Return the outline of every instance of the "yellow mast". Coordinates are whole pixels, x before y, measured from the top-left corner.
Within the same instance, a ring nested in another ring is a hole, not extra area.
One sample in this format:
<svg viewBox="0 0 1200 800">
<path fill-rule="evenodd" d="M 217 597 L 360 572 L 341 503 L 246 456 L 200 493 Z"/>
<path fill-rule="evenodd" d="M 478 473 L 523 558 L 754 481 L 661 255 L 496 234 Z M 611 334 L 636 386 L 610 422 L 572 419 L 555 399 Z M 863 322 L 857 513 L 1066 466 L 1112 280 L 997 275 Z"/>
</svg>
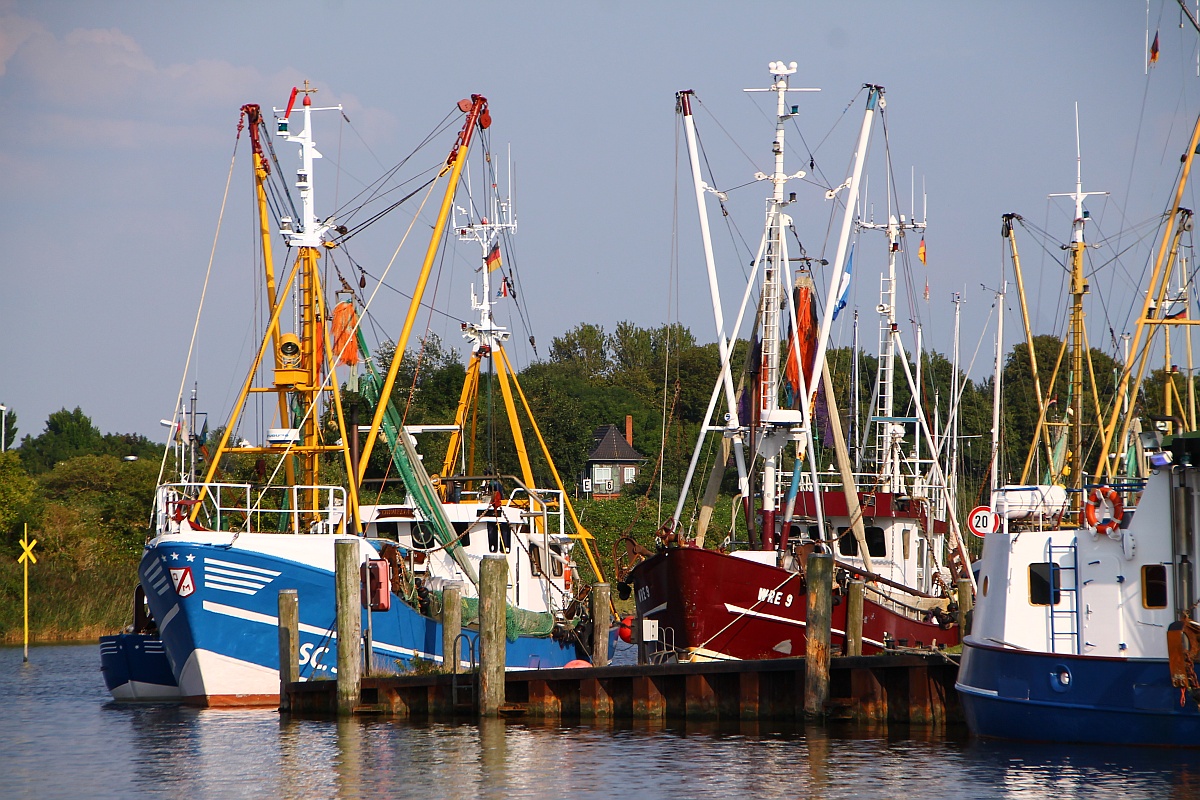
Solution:
<svg viewBox="0 0 1200 800">
<path fill-rule="evenodd" d="M 1200 141 L 1200 116 L 1198 116 L 1192 134 L 1189 145 L 1182 158 L 1183 165 L 1171 207 L 1167 214 L 1158 254 L 1142 310 L 1137 322 L 1130 352 L 1135 355 L 1122 371 L 1116 393 L 1119 398 L 1129 389 L 1135 361 L 1139 362 L 1138 375 L 1133 384 L 1135 390 L 1140 384 L 1144 373 L 1145 359 L 1136 354 L 1148 353 L 1150 336 L 1146 328 L 1159 323 L 1150 316 L 1151 305 L 1162 277 L 1168 246 L 1179 239 L 1173 233 L 1177 215 L 1182 217 L 1185 210 L 1180 207 L 1185 186 L 1192 166 L 1197 145 Z M 1110 418 L 1104 429 L 1096 470 L 1099 477 L 1115 476 L 1116 453 L 1109 454 L 1117 424 L 1122 418 L 1120 404 L 1115 404 Z M 1123 444 L 1128 436 L 1131 414 L 1125 415 L 1119 440 Z M 1148 339 L 1143 351 L 1142 343 L 1143 335 Z M 1191 211 L 1185 215 L 1190 219 Z"/>
<path fill-rule="evenodd" d="M 459 106 L 468 116 L 439 177 L 450 176 L 430 241 L 411 301 L 380 396 L 367 438 L 361 454 L 355 484 L 362 484 L 368 465 L 408 341 L 418 312 L 450 211 L 458 182 L 476 125 L 483 129 L 489 128 L 491 119 L 488 113 L 486 97 L 472 94 L 471 100 L 460 101 Z"/>
<path fill-rule="evenodd" d="M 1031 446 L 1021 476 L 1021 482 L 1026 483 L 1036 451 L 1038 441 L 1043 441 L 1046 451 L 1048 464 L 1053 462 L 1052 448 L 1048 430 L 1044 425 L 1048 398 L 1042 392 L 1032 331 L 1029 316 L 1017 244 L 1013 228 L 1013 221 L 1022 219 L 1017 214 L 1005 214 L 1003 218 L 1002 233 L 1010 247 L 1028 352 L 1032 377 L 1039 410 L 1039 419 L 1034 442 Z"/>
<path fill-rule="evenodd" d="M 278 295 L 271 252 L 264 183 L 269 171 L 257 139 L 257 106 L 251 115 L 255 154 L 254 167 L 267 293 L 269 320 L 257 352 L 208 467 L 198 499 L 203 500 L 216 473 L 222 456 L 230 452 L 229 444 L 250 393 L 276 393 L 282 431 L 263 446 L 238 446 L 237 453 L 275 455 L 283 459 L 287 485 L 306 487 L 295 499 L 304 528 L 323 510 L 319 488 L 321 454 L 339 451 L 350 464 L 349 439 L 345 432 L 335 378 L 330 376 L 341 436 L 339 444 L 329 445 L 322 443 L 321 430 L 323 384 L 322 373 L 329 347 L 322 334 L 325 316 L 319 273 L 320 247 L 326 226 L 316 220 L 311 176 L 314 158 L 320 158 L 311 138 L 311 94 L 315 92 L 306 81 L 304 89 L 294 89 L 285 115 L 279 122 L 278 134 L 301 145 L 302 168 L 298 172 L 296 186 L 299 190 L 303 215 L 299 231 L 292 230 L 290 219 L 282 220 L 282 232 L 298 250 L 297 258 Z M 295 289 L 295 316 L 298 326 L 296 333 L 281 333 L 280 320 L 284 306 L 283 300 Z M 358 530 L 356 490 L 351 484 L 346 509 L 338 524 L 339 531 L 345 531 L 348 518 L 354 520 L 354 530 Z M 294 135 L 290 133 L 290 117 L 297 97 L 303 95 L 304 131 Z M 275 362 L 270 385 L 254 385 L 268 347 Z M 193 522 L 201 509 L 198 501 L 190 512 Z M 292 457 L 299 461 L 299 474 L 293 470 Z"/>
<path fill-rule="evenodd" d="M 1071 242 L 1068 246 L 1071 273 L 1070 284 L 1071 305 L 1068 336 L 1069 348 L 1069 385 L 1071 404 L 1069 410 L 1068 453 L 1063 469 L 1068 487 L 1075 490 L 1072 494 L 1072 507 L 1076 513 L 1082 508 L 1084 483 L 1083 466 L 1084 462 L 1083 449 L 1084 370 L 1087 347 L 1084 319 L 1083 298 L 1090 291 L 1084 274 L 1085 228 L 1089 215 L 1083 208 L 1084 198 L 1106 192 L 1086 192 L 1082 191 L 1081 158 L 1078 137 L 1078 110 L 1076 109 L 1077 155 L 1077 178 L 1075 192 L 1049 195 L 1070 197 L 1075 205 Z M 1095 394 L 1094 379 L 1091 386 Z"/>
</svg>

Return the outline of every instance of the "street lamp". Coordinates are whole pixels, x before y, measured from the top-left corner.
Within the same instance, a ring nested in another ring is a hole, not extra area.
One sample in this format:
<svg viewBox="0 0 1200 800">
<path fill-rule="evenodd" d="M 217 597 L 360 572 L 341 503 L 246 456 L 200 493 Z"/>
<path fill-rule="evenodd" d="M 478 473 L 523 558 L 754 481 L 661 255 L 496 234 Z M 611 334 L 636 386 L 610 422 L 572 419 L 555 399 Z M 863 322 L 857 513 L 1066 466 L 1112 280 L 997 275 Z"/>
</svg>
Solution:
<svg viewBox="0 0 1200 800">
<path fill-rule="evenodd" d="M 0 453 L 6 452 L 6 417 L 8 409 L 6 405 L 0 403 Z"/>
</svg>

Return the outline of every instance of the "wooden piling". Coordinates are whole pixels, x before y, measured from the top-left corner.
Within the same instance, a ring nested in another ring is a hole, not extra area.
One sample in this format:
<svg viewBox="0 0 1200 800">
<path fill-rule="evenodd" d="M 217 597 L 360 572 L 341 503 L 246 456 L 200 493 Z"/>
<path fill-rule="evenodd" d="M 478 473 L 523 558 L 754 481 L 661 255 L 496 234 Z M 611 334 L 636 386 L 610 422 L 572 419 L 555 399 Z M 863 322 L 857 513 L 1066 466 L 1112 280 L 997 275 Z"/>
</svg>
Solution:
<svg viewBox="0 0 1200 800">
<path fill-rule="evenodd" d="M 595 667 L 607 666 L 609 661 L 608 646 L 611 614 L 610 609 L 610 585 L 606 583 L 598 583 L 593 585 L 591 595 L 591 613 L 593 622 L 592 651 L 592 662 Z"/>
<path fill-rule="evenodd" d="M 851 580 L 848 587 L 847 606 L 846 655 L 851 656 L 862 656 L 862 631 L 864 607 L 864 582 L 860 580 Z"/>
<path fill-rule="evenodd" d="M 359 596 L 359 541 L 355 539 L 338 539 L 335 543 L 335 574 L 337 647 L 337 711 L 339 715 L 351 715 L 359 704 L 361 693 L 362 661 L 361 642 L 361 604 Z"/>
<path fill-rule="evenodd" d="M 441 618 L 442 622 L 442 646 L 443 666 L 449 669 L 452 674 L 458 674 L 461 670 L 461 662 L 460 645 L 458 638 L 461 632 L 461 596 L 462 584 L 458 582 L 448 582 L 443 585 Z"/>
<path fill-rule="evenodd" d="M 481 716 L 497 716 L 500 707 L 505 703 L 506 624 L 507 559 L 501 555 L 490 555 L 483 558 L 480 569 L 479 590 L 479 638 L 480 642 L 479 707 Z"/>
<path fill-rule="evenodd" d="M 814 554 L 808 557 L 806 576 L 807 586 L 806 647 L 804 712 L 809 718 L 822 716 L 829 696 L 830 648 L 832 613 L 832 576 L 833 554 Z"/>
<path fill-rule="evenodd" d="M 957 598 L 959 609 L 959 625 L 960 641 L 964 641 L 966 637 L 970 632 L 969 619 L 970 613 L 973 609 L 973 596 L 971 588 L 971 581 L 967 578 L 959 578 L 957 585 Z"/>
<path fill-rule="evenodd" d="M 299 682 L 299 644 L 298 591 L 294 589 L 285 589 L 278 592 L 278 644 L 279 648 L 280 712 L 290 711 L 286 689 L 286 684 Z"/>
</svg>

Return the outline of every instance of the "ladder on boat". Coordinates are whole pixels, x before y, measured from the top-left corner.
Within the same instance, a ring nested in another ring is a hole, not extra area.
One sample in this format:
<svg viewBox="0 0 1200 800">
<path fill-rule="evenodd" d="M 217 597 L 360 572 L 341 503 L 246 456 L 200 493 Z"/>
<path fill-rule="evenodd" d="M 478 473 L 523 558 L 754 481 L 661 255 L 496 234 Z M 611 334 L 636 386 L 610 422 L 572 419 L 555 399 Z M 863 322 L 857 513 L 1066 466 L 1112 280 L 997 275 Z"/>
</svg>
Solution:
<svg viewBox="0 0 1200 800">
<path fill-rule="evenodd" d="M 1073 540 L 1069 545 L 1048 544 L 1048 560 L 1051 565 L 1051 600 L 1049 621 L 1050 625 L 1050 651 L 1054 653 L 1079 654 L 1079 630 L 1077 546 Z"/>
</svg>

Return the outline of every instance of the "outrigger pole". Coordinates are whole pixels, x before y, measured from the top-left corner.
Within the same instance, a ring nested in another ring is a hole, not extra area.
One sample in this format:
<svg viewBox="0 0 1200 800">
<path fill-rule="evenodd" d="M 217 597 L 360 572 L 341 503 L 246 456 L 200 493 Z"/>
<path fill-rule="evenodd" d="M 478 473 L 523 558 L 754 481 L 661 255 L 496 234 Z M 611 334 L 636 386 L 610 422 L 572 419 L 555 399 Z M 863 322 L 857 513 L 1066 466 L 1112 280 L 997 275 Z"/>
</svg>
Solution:
<svg viewBox="0 0 1200 800">
<path fill-rule="evenodd" d="M 1153 336 L 1145 330 L 1147 326 L 1178 324 L 1200 324 L 1200 320 L 1177 320 L 1169 321 L 1151 318 L 1151 304 L 1164 293 L 1167 280 L 1164 272 L 1168 250 L 1174 252 L 1184 227 L 1183 220 L 1176 227 L 1176 218 L 1181 216 L 1180 202 L 1192 167 L 1197 146 L 1200 142 L 1200 116 L 1198 116 L 1192 134 L 1189 145 L 1183 156 L 1183 164 L 1171 207 L 1166 216 L 1160 247 L 1141 312 L 1138 318 L 1130 351 L 1136 355 L 1123 368 L 1115 396 L 1120 398 L 1128 390 L 1134 362 L 1138 363 L 1137 376 L 1133 384 L 1134 389 L 1140 386 L 1149 360 L 1149 351 Z M 1115 403 L 1110 418 L 1103 432 L 1102 443 L 1096 469 L 1097 475 L 1102 479 L 1115 476 L 1115 453 L 1111 458 L 1109 453 L 1117 423 L 1122 417 L 1120 405 Z M 1120 441 L 1125 442 L 1128 437 L 1132 414 L 1125 415 L 1121 427 Z M 1142 338 L 1145 334 L 1147 340 L 1143 346 Z M 1161 301 L 1154 309 L 1161 308 Z"/>
<path fill-rule="evenodd" d="M 409 307 L 380 396 L 367 438 L 362 450 L 355 482 L 359 484 L 363 481 L 388 403 L 424 293 L 451 208 L 456 189 L 476 126 L 483 130 L 491 126 L 486 97 L 476 94 L 469 100 L 459 100 L 459 108 L 468 114 L 445 165 L 437 177 L 450 176 L 432 235 Z"/>
</svg>

